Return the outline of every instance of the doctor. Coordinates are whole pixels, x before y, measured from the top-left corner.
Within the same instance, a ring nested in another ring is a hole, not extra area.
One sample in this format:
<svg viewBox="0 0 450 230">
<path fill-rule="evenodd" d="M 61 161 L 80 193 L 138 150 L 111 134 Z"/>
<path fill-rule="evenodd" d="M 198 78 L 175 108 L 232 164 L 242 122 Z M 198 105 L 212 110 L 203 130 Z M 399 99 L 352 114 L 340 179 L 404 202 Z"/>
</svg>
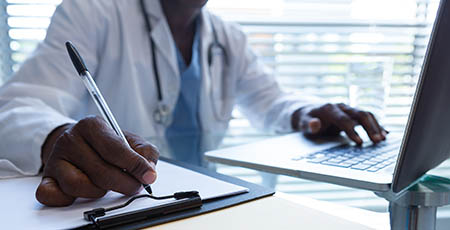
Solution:
<svg viewBox="0 0 450 230">
<path fill-rule="evenodd" d="M 320 105 L 315 101 L 304 96 L 284 93 L 250 48 L 245 35 L 236 25 L 226 23 L 203 8 L 208 0 L 65 0 L 56 10 L 46 37 L 33 54 L 21 67 L 13 79 L 0 89 L 0 178 L 37 175 L 43 169 L 43 179 L 36 192 L 37 201 L 50 206 L 69 206 L 77 197 L 100 198 L 110 189 L 130 196 L 140 190 L 140 183 L 153 183 L 156 178 L 155 166 L 160 151 L 141 137 L 153 137 L 152 143 L 161 148 L 168 146 L 176 157 L 189 160 L 190 150 L 175 146 L 196 146 L 208 134 L 221 137 L 227 129 L 233 107 L 237 106 L 255 126 L 277 132 L 288 132 L 299 130 L 312 135 L 337 134 L 343 130 L 355 143 L 363 143 L 353 127 L 361 123 L 374 143 L 385 139 L 386 133 L 370 113 L 351 108 L 343 104 L 330 104 Z M 97 109 L 72 66 L 65 50 L 64 43 L 69 40 L 76 45 L 122 128 L 129 131 L 126 135 L 132 148 L 127 148 L 103 120 L 89 114 L 98 114 Z M 199 136 L 198 141 L 171 141 L 171 136 Z"/>
</svg>

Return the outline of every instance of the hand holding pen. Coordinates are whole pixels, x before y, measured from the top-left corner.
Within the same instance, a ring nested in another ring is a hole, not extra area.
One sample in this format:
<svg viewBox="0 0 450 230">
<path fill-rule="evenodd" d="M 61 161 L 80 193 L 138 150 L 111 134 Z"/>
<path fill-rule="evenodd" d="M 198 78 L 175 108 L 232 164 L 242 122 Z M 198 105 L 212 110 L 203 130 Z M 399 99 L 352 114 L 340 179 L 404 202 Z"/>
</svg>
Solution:
<svg viewBox="0 0 450 230">
<path fill-rule="evenodd" d="M 158 150 L 152 145 L 138 136 L 128 133 L 120 135 L 113 127 L 112 120 L 117 123 L 111 113 L 109 118 L 89 117 L 81 120 L 75 124 L 68 124 L 55 129 L 47 138 L 42 149 L 42 158 L 44 167 L 43 178 L 36 192 L 36 197 L 38 201 L 47 206 L 63 206 L 70 205 L 77 198 L 99 198 L 105 195 L 109 189 L 126 195 L 133 195 L 139 192 L 143 183 L 147 191 L 151 192 L 149 185 L 156 180 L 155 165 L 159 155 Z M 107 106 L 101 110 L 101 114 L 105 115 L 110 112 Z M 95 97 L 100 100 L 95 103 L 102 103 L 101 98 L 106 103 L 98 92 Z M 84 71 L 88 72 L 84 66 Z"/>
</svg>

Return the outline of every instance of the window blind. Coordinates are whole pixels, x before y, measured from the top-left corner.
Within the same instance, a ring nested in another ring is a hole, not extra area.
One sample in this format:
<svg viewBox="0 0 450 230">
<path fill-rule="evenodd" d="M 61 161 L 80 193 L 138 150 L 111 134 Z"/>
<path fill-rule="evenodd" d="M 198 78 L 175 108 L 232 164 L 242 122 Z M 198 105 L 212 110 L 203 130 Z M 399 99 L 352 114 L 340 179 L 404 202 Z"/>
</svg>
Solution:
<svg viewBox="0 0 450 230">
<path fill-rule="evenodd" d="M 11 75 L 11 64 L 10 55 L 9 40 L 7 18 L 6 8 L 7 6 L 6 1 L 2 0 L 0 0 L 0 86 L 5 78 L 5 76 Z"/>
<path fill-rule="evenodd" d="M 238 22 L 247 33 L 251 44 L 266 65 L 272 68 L 277 79 L 286 91 L 298 91 L 305 94 L 313 94 L 332 102 L 343 102 L 375 112 L 388 128 L 395 131 L 401 131 L 404 125 L 428 40 L 430 26 L 434 18 L 437 2 L 419 0 L 379 1 L 375 4 L 368 0 L 324 0 L 320 1 L 302 0 L 252 0 L 244 1 L 231 0 L 229 1 L 211 1 L 207 4 L 210 10 L 226 19 Z M 2 27 L 7 29 L 8 33 L 2 37 L 2 68 L 3 76 L 8 76 L 12 70 L 16 70 L 39 41 L 43 39 L 52 14 L 56 6 L 62 0 L 0 0 L 6 12 L 7 24 Z M 261 132 L 251 129 L 249 123 L 235 110 L 235 119 L 231 122 L 230 136 L 240 135 L 261 135 Z"/>
<path fill-rule="evenodd" d="M 286 91 L 295 91 L 321 97 L 328 102 L 344 102 L 357 107 L 374 112 L 388 130 L 401 132 L 406 123 L 416 84 L 428 42 L 431 28 L 439 1 L 413 1 L 409 0 L 389 1 L 349 0 L 325 0 L 319 1 L 297 0 L 280 0 L 275 4 L 271 1 L 247 1 L 238 5 L 236 0 L 230 0 L 236 3 L 210 2 L 210 8 L 225 19 L 239 22 L 248 35 L 251 44 L 259 53 L 265 64 L 272 68 L 278 81 Z M 249 127 L 249 123 L 236 111 L 231 127 L 227 145 L 232 145 L 238 143 L 231 137 L 244 135 L 250 138 L 261 135 L 261 133 Z"/>
<path fill-rule="evenodd" d="M 56 7 L 63 0 L 3 0 L 6 5 L 7 24 L 8 34 L 8 38 L 7 42 L 9 47 L 10 61 L 10 68 L 14 71 L 18 69 L 20 65 L 35 48 L 38 43 L 45 38 L 47 28 L 50 22 L 50 19 Z"/>
</svg>

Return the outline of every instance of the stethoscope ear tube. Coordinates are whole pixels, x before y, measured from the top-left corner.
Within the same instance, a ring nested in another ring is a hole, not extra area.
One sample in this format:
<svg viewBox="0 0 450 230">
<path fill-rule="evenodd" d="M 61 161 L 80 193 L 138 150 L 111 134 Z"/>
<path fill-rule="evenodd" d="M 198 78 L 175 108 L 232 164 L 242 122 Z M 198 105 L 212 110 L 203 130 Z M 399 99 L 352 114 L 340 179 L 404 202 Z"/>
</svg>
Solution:
<svg viewBox="0 0 450 230">
<path fill-rule="evenodd" d="M 219 43 L 215 41 L 209 46 L 208 51 L 208 63 L 210 68 L 211 66 L 213 61 L 213 57 L 216 55 L 222 55 L 224 59 L 224 62 L 227 68 L 229 64 L 227 53 L 224 46 Z M 218 51 L 220 52 L 215 51 L 214 49 L 220 50 Z"/>
<path fill-rule="evenodd" d="M 162 102 L 163 99 L 162 90 L 159 74 L 159 70 L 158 69 L 156 57 L 155 50 L 154 48 L 151 49 L 152 55 L 152 62 L 154 74 L 156 76 L 155 79 L 157 87 L 157 91 L 158 101 L 161 102 Z M 152 47 L 155 47 L 153 39 L 151 39 L 151 43 Z"/>
<path fill-rule="evenodd" d="M 209 67 L 211 67 L 213 60 L 213 56 L 218 55 L 223 55 L 225 64 L 228 68 L 229 63 L 228 56 L 225 48 L 219 41 L 217 32 L 213 24 L 212 19 L 211 21 L 211 26 L 213 34 L 214 41 L 212 42 L 208 48 L 208 61 Z M 218 48 L 216 49 L 220 50 L 220 54 L 213 49 Z"/>
<path fill-rule="evenodd" d="M 157 63 L 155 50 L 154 48 L 155 46 L 154 41 L 150 34 L 152 29 L 148 14 L 146 11 L 145 3 L 144 0 L 140 1 L 142 13 L 144 16 L 145 25 L 149 34 L 150 40 L 150 46 L 152 57 L 152 62 L 153 70 L 155 78 L 155 82 L 157 86 L 157 91 L 158 101 L 161 102 L 163 98 L 162 93 L 161 85 Z"/>
</svg>

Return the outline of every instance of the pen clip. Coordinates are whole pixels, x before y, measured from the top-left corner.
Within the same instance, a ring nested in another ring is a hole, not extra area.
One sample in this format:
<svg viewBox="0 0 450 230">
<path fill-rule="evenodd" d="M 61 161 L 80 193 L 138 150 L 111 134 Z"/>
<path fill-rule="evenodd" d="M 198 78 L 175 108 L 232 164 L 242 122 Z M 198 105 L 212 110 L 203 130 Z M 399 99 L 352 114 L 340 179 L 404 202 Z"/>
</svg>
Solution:
<svg viewBox="0 0 450 230">
<path fill-rule="evenodd" d="M 159 205 L 138 210 L 115 214 L 107 217 L 106 213 L 112 211 L 125 207 L 130 204 L 133 200 L 146 197 L 155 198 L 157 197 L 146 195 L 142 195 L 133 197 L 127 202 L 121 205 L 109 208 L 99 208 L 84 212 L 83 215 L 85 220 L 91 222 L 96 228 L 107 228 L 144 220 L 150 221 L 151 219 L 160 217 L 165 215 L 169 215 L 173 213 L 185 211 L 191 209 L 200 208 L 203 204 L 201 197 L 197 191 L 190 191 L 186 192 L 179 192 L 170 196 L 158 197 L 158 199 L 166 199 L 175 198 L 174 202 Z"/>
</svg>

